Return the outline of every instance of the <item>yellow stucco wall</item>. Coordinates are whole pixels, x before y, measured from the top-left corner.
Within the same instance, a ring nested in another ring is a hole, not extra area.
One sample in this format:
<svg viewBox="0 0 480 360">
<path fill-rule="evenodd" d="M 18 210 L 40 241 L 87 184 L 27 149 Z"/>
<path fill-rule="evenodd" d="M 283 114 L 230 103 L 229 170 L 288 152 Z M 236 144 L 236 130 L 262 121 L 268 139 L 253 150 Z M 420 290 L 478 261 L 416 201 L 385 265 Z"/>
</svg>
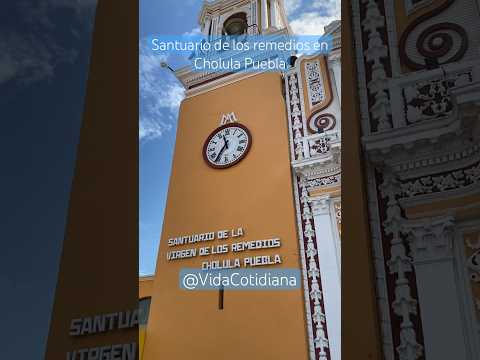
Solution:
<svg viewBox="0 0 480 360">
<path fill-rule="evenodd" d="M 286 108 L 282 93 L 282 80 L 279 74 L 267 73 L 247 78 L 243 80 L 183 101 L 180 110 L 174 158 L 161 240 L 144 352 L 144 360 L 167 359 L 184 360 L 239 359 L 286 360 L 308 358 L 308 350 L 302 290 L 286 291 L 225 291 L 223 311 L 218 309 L 218 291 L 187 292 L 178 288 L 178 271 L 184 267 L 200 267 L 202 259 L 197 257 L 170 262 L 166 261 L 167 239 L 178 236 L 242 227 L 245 231 L 244 241 L 280 237 L 282 242 L 281 249 L 256 250 L 238 254 L 208 257 L 218 259 L 280 253 L 283 259 L 282 267 L 300 268 L 290 165 Z M 237 119 L 251 131 L 253 142 L 250 152 L 243 161 L 229 169 L 215 170 L 206 165 L 202 156 L 202 147 L 207 136 L 218 126 L 222 114 L 235 112 Z M 179 246 L 174 249 L 188 248 L 193 246 Z M 233 240 L 225 240 L 229 245 Z"/>
<path fill-rule="evenodd" d="M 139 299 L 146 297 L 151 297 L 152 295 L 153 290 L 154 276 L 149 276 L 147 277 L 140 277 L 139 282 Z"/>
</svg>

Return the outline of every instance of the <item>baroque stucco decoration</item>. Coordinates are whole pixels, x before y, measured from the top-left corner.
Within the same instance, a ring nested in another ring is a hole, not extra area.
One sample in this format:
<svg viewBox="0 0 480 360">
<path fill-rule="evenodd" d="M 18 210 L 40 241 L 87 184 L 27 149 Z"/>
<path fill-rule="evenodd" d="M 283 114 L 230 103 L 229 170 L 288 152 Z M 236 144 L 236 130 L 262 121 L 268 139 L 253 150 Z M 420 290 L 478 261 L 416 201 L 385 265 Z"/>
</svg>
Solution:
<svg viewBox="0 0 480 360">
<path fill-rule="evenodd" d="M 441 65 L 457 61 L 463 58 L 468 47 L 468 35 L 464 28 L 458 24 L 450 22 L 437 22 L 430 25 L 417 34 L 414 40 L 416 49 L 419 57 L 424 59 L 423 63 L 413 58 L 407 48 L 407 40 L 418 26 L 432 18 L 439 15 L 453 5 L 456 0 L 444 0 L 441 5 L 437 6 L 430 11 L 416 18 L 407 26 L 402 35 L 399 42 L 400 57 L 403 63 L 412 70 L 420 70 L 429 67 L 428 62 L 436 62 Z M 458 40 L 459 46 L 454 45 Z"/>
<path fill-rule="evenodd" d="M 409 24 L 399 38 L 396 33 L 398 26 L 393 2 L 381 0 L 356 0 L 351 3 L 355 42 L 358 89 L 369 203 L 369 212 L 377 294 L 384 358 L 391 360 L 414 360 L 426 357 L 446 343 L 424 343 L 430 339 L 424 332 L 432 323 L 422 317 L 422 290 L 425 286 L 417 276 L 418 251 L 424 251 L 422 241 L 445 241 L 442 248 L 457 266 L 468 268 L 471 276 L 478 277 L 477 252 L 470 256 L 465 263 L 448 249 L 455 243 L 453 234 L 459 222 L 453 221 L 446 227 L 432 229 L 425 233 L 436 218 L 425 215 L 418 222 L 412 222 L 408 215 L 409 210 L 421 205 L 480 193 L 479 175 L 479 143 L 480 65 L 477 59 L 464 59 L 470 39 L 457 25 L 445 25 L 445 19 L 436 20 L 438 15 L 446 11 L 466 11 L 452 6 L 456 1 L 444 1 Z M 450 348 L 465 348 L 464 353 L 475 354 L 474 349 L 478 348 L 478 335 L 470 331 L 464 318 L 463 340 L 452 340 Z M 442 68 L 429 69 L 417 60 L 429 54 L 436 51 Z M 395 55 L 398 51 L 403 65 L 418 72 L 401 72 Z M 459 46 L 449 48 L 450 38 L 460 40 Z M 451 299 L 462 297 L 459 293 L 451 295 Z M 419 49 L 412 49 L 412 42 L 418 44 Z M 462 310 L 468 314 L 472 310 L 466 307 Z"/>
<path fill-rule="evenodd" d="M 290 143 L 300 251 L 304 285 L 304 295 L 306 315 L 306 326 L 309 339 L 310 360 L 340 359 L 340 353 L 338 348 L 339 338 L 336 345 L 329 330 L 328 310 L 324 293 L 325 281 L 329 280 L 322 277 L 321 250 L 318 246 L 324 235 L 316 232 L 316 216 L 328 216 L 331 220 L 331 229 L 338 232 L 337 224 L 340 220 L 339 195 L 329 196 L 333 189 L 339 189 L 341 180 L 340 169 L 340 120 L 332 91 L 328 66 L 329 58 L 318 56 L 312 56 L 299 59 L 294 67 L 285 74 L 286 103 L 289 125 Z M 325 192 L 326 196 L 312 196 L 313 191 Z M 337 51 L 334 56 L 339 56 Z"/>
</svg>

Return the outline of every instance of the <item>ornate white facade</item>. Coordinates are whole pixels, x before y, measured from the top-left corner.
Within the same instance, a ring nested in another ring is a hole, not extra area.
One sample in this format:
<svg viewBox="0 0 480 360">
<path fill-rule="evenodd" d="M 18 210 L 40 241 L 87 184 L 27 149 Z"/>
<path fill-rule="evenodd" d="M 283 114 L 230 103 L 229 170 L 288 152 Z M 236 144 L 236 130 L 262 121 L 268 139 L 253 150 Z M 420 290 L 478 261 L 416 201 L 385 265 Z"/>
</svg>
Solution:
<svg viewBox="0 0 480 360">
<path fill-rule="evenodd" d="M 479 200 L 480 70 L 479 56 L 480 34 L 480 3 L 475 0 L 450 0 L 433 2 L 429 0 L 404 0 L 401 16 L 395 2 L 380 0 L 356 0 L 351 2 L 352 24 L 355 41 L 357 78 L 369 207 L 378 304 L 384 356 L 387 360 L 446 359 L 471 360 L 479 358 L 480 348 L 478 300 L 480 292 L 475 282 L 477 245 L 476 239 L 480 233 Z"/>
<path fill-rule="evenodd" d="M 340 156 L 341 150 L 340 73 L 340 47 L 338 46 L 326 57 L 320 56 L 300 57 L 293 68 L 285 75 L 286 100 L 289 124 L 292 166 L 297 215 L 299 244 L 304 283 L 304 295 L 311 360 L 324 359 L 341 360 L 341 268 L 340 243 L 341 221 L 341 171 Z M 335 43 L 339 45 L 340 29 L 340 22 L 335 22 L 325 29 L 335 37 Z"/>
</svg>

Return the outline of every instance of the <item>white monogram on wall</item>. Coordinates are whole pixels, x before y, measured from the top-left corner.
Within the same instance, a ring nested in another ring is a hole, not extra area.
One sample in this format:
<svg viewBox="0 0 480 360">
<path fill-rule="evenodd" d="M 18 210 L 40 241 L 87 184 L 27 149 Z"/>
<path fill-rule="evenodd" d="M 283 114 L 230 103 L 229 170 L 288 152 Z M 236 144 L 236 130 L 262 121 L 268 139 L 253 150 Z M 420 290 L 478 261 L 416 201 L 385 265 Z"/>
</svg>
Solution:
<svg viewBox="0 0 480 360">
<path fill-rule="evenodd" d="M 220 127 L 229 123 L 233 123 L 238 122 L 238 121 L 234 112 L 230 112 L 232 113 L 223 114 L 221 119 L 220 122 Z"/>
</svg>

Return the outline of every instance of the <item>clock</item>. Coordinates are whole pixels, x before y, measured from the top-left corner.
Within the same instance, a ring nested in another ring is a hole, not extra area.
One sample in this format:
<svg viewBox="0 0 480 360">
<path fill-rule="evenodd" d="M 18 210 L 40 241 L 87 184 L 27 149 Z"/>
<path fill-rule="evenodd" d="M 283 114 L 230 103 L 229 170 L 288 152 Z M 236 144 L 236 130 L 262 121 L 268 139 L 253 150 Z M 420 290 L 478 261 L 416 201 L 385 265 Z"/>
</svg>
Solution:
<svg viewBox="0 0 480 360">
<path fill-rule="evenodd" d="M 211 167 L 217 169 L 222 169 L 230 167 L 241 161 L 249 152 L 252 142 L 252 138 L 248 129 L 243 125 L 236 123 L 231 123 L 222 126 L 214 130 L 208 137 L 205 142 L 203 149 L 203 156 L 207 164 Z"/>
</svg>

